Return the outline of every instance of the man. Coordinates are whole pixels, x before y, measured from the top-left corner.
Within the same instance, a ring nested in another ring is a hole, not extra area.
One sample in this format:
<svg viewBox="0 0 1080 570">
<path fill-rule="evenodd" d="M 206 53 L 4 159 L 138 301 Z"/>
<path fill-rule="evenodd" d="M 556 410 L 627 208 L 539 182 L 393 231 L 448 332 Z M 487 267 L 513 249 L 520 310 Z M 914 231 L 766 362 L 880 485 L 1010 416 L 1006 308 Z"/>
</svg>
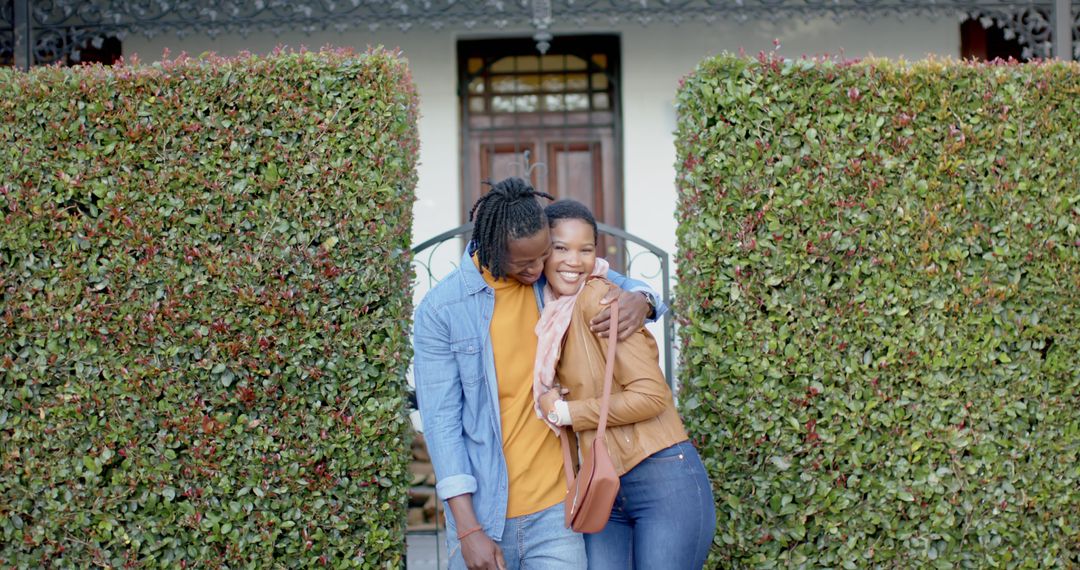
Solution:
<svg viewBox="0 0 1080 570">
<path fill-rule="evenodd" d="M 532 390 L 533 365 L 536 348 L 535 327 L 540 315 L 542 265 L 552 249 L 548 225 L 538 198 L 552 199 L 516 177 L 500 181 L 474 205 L 469 217 L 474 220 L 473 237 L 459 267 L 429 291 L 417 309 L 414 330 L 414 371 L 419 406 L 425 429 L 425 437 L 438 481 L 437 492 L 447 503 L 447 541 L 451 569 L 513 570 L 527 564 L 528 569 L 585 569 L 586 562 L 582 537 L 563 527 L 564 483 L 560 442 L 534 412 Z M 619 298 L 622 311 L 616 329 L 621 338 L 636 332 L 650 313 L 654 319 L 666 310 L 644 284 L 611 272 L 609 279 L 632 292 L 613 290 L 606 302 Z M 593 330 L 603 334 L 611 328 L 606 310 L 594 320 Z"/>
</svg>

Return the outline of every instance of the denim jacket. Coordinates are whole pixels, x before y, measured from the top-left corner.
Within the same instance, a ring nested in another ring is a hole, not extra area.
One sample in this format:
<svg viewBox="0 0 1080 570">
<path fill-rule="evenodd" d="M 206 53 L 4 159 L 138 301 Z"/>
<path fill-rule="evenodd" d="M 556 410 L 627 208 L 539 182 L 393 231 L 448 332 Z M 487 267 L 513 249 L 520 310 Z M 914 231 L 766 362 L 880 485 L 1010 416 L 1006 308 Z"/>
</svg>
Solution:
<svg viewBox="0 0 1080 570">
<path fill-rule="evenodd" d="M 485 532 L 495 540 L 500 540 L 503 532 L 508 498 L 508 474 L 502 447 L 501 421 L 490 328 L 494 307 L 494 292 L 487 284 L 470 257 L 475 245 L 470 244 L 458 267 L 427 293 L 417 308 L 414 323 L 414 379 L 425 439 L 437 479 L 436 492 L 443 501 L 471 492 L 474 511 Z M 609 271 L 608 279 L 626 290 L 653 292 L 646 284 Z M 450 511 L 446 509 L 449 542 L 456 543 L 456 527 Z M 534 284 L 538 306 L 542 306 L 542 284 Z M 668 308 L 660 303 L 653 318 L 661 317 Z M 452 551 L 457 544 L 448 545 Z"/>
</svg>

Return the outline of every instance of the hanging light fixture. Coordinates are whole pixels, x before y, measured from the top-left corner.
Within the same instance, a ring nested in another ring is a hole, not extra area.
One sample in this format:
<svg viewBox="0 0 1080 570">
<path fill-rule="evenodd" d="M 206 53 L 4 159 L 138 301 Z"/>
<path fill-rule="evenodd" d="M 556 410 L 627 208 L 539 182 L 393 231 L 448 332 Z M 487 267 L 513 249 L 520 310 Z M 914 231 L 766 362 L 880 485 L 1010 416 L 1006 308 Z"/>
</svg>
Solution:
<svg viewBox="0 0 1080 570">
<path fill-rule="evenodd" d="M 532 0 L 532 22 L 537 31 L 532 37 L 536 42 L 537 50 L 542 54 L 546 54 L 551 45 L 550 43 L 553 37 L 549 30 L 552 20 L 552 9 L 551 0 Z"/>
</svg>

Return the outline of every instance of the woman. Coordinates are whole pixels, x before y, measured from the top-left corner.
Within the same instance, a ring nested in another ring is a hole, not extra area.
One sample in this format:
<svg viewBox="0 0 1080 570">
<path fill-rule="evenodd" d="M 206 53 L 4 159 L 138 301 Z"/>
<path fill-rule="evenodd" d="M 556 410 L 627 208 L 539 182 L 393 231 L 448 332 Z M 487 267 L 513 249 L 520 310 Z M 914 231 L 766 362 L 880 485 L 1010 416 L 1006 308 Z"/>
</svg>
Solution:
<svg viewBox="0 0 1080 570">
<path fill-rule="evenodd" d="M 584 535 L 589 569 L 699 569 L 704 565 L 716 526 L 711 487 L 699 456 L 690 443 L 673 403 L 672 394 L 659 367 L 657 343 L 644 326 L 618 346 L 607 428 L 606 441 L 621 484 L 609 521 L 600 533 Z M 612 284 L 604 278 L 608 263 L 596 257 L 597 227 L 591 212 L 579 202 L 565 200 L 550 204 L 545 210 L 551 228 L 552 252 L 545 264 L 545 305 L 536 329 L 538 337 L 534 390 L 539 412 L 550 425 L 571 427 L 584 454 L 590 449 L 597 425 L 603 384 L 607 341 L 588 331 L 588 319 L 602 309 L 600 301 Z"/>
</svg>

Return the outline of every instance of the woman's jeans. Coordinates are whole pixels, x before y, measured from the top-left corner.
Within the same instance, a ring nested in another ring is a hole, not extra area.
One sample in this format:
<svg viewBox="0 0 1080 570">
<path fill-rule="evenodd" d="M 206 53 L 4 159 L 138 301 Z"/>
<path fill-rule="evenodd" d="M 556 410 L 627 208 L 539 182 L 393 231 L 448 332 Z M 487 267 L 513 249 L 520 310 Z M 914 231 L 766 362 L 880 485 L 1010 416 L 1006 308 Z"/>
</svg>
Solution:
<svg viewBox="0 0 1080 570">
<path fill-rule="evenodd" d="M 716 527 L 715 509 L 710 483 L 699 455 L 691 443 L 685 441 L 652 454 L 620 478 L 620 489 L 607 525 L 600 533 L 584 535 L 589 570 L 692 570 L 701 570 L 706 560 Z"/>
</svg>

